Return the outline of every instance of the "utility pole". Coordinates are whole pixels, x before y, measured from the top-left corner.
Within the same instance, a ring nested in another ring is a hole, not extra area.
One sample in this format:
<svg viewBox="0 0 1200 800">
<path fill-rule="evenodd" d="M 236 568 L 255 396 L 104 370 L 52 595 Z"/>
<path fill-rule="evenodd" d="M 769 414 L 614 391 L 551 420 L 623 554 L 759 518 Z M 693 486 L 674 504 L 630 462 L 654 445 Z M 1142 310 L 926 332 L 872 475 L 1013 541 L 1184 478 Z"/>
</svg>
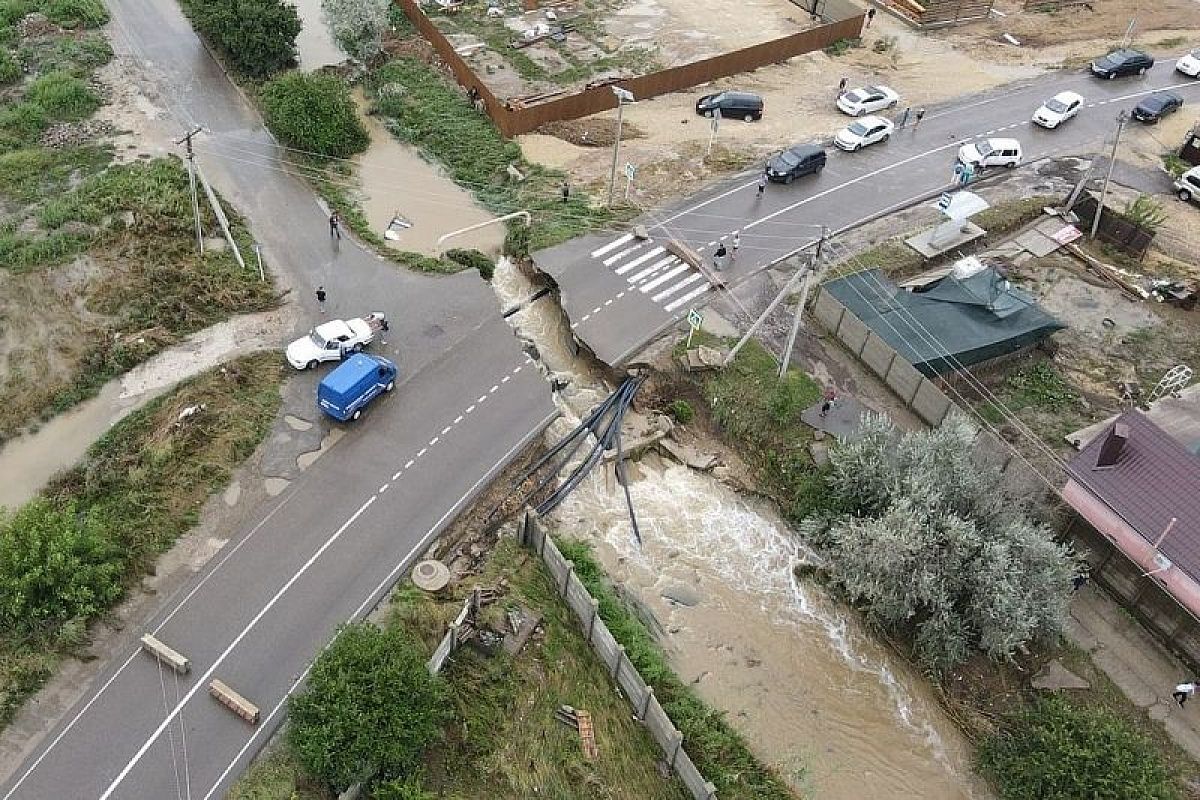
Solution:
<svg viewBox="0 0 1200 800">
<path fill-rule="evenodd" d="M 810 289 L 816 278 L 824 244 L 829 235 L 829 230 L 827 226 L 822 226 L 822 233 L 809 266 L 805 272 L 800 298 L 795 311 L 792 325 L 780 363 L 779 378 L 783 378 L 787 371 L 795 341 L 802 323 L 802 317 L 807 301 Z"/>
<path fill-rule="evenodd" d="M 619 153 L 623 120 L 623 107 L 626 102 L 634 102 L 634 95 L 629 91 L 614 85 L 611 88 L 618 101 L 618 112 L 616 133 L 611 167 L 607 206 L 612 207 L 616 176 L 619 158 Z"/>
<path fill-rule="evenodd" d="M 194 156 L 192 141 L 193 137 L 201 131 L 201 127 L 196 127 L 188 132 L 182 139 L 175 141 L 177 145 L 186 143 L 186 157 L 188 168 L 191 198 L 198 247 L 201 254 L 204 254 L 203 234 L 200 217 L 197 191 Z"/>
<path fill-rule="evenodd" d="M 1117 118 L 1117 127 L 1110 156 L 1110 161 L 1102 188 L 1098 205 L 1094 216 L 1089 238 L 1095 239 L 1097 234 L 1107 195 L 1109 185 L 1115 164 L 1119 142 L 1125 125 L 1129 119 L 1129 115 L 1125 110 L 1121 110 Z"/>
</svg>

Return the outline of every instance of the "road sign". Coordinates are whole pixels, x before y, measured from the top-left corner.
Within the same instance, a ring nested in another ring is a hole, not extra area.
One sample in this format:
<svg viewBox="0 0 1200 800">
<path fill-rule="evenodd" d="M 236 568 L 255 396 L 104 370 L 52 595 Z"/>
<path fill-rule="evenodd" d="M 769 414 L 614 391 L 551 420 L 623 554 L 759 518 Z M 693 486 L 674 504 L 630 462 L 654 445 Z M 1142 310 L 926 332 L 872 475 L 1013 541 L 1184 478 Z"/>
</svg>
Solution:
<svg viewBox="0 0 1200 800">
<path fill-rule="evenodd" d="M 690 348 L 692 338 L 696 331 L 700 329 L 703 321 L 703 312 L 697 309 L 693 308 L 688 311 L 687 319 L 690 329 L 685 348 Z"/>
<path fill-rule="evenodd" d="M 941 194 L 937 207 L 941 210 L 945 211 L 950 207 L 952 200 L 952 195 L 948 191 Z"/>
<path fill-rule="evenodd" d="M 624 168 L 624 173 L 628 180 L 633 180 L 636 175 L 636 167 L 634 164 L 627 162 Z"/>
</svg>

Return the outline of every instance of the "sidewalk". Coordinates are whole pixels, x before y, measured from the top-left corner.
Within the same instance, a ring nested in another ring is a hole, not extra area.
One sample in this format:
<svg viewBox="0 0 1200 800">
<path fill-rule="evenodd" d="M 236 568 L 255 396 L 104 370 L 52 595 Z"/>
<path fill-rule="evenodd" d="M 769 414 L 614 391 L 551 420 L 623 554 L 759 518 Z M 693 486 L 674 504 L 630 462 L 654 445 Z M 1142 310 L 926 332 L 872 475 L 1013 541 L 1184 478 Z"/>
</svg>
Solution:
<svg viewBox="0 0 1200 800">
<path fill-rule="evenodd" d="M 1073 643 L 1089 652 L 1093 660 L 1135 705 L 1146 710 L 1151 718 L 1161 722 L 1170 738 L 1193 758 L 1200 760 L 1200 701 L 1193 701 L 1181 709 L 1170 696 L 1174 686 L 1198 676 L 1173 656 L 1122 608 L 1102 592 L 1089 585 L 1078 591 L 1072 601 L 1067 636 Z"/>
</svg>

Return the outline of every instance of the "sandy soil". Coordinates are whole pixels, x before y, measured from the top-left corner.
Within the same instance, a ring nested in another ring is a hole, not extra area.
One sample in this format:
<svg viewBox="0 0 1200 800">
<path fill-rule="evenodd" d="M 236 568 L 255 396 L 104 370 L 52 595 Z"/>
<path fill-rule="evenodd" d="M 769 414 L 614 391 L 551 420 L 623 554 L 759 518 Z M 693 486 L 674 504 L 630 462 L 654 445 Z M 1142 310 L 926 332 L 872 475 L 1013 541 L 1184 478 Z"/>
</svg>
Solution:
<svg viewBox="0 0 1200 800">
<path fill-rule="evenodd" d="M 100 108 L 94 116 L 97 120 L 110 122 L 118 133 L 108 138 L 113 145 L 117 162 L 125 163 L 144 156 L 157 157 L 179 151 L 172 138 L 177 132 L 177 125 L 168 118 L 169 99 L 161 95 L 151 73 L 153 67 L 132 56 L 117 53 L 110 62 L 96 72 L 97 79 L 104 88 L 108 103 Z"/>
<path fill-rule="evenodd" d="M 996 40 L 1007 32 L 1022 42 L 1022 48 L 1010 52 L 1021 52 L 1026 48 L 1045 48 L 1054 52 L 1063 43 L 1103 41 L 1115 46 L 1125 34 L 1131 20 L 1136 19 L 1133 30 L 1135 43 L 1150 46 L 1162 40 L 1193 33 L 1200 16 L 1195 0 L 1090 0 L 1090 7 L 1075 6 L 1052 13 L 1028 12 L 1023 10 L 1024 0 L 998 0 L 994 7 L 1006 15 L 959 28 L 949 34 L 949 38 L 959 41 Z"/>
</svg>

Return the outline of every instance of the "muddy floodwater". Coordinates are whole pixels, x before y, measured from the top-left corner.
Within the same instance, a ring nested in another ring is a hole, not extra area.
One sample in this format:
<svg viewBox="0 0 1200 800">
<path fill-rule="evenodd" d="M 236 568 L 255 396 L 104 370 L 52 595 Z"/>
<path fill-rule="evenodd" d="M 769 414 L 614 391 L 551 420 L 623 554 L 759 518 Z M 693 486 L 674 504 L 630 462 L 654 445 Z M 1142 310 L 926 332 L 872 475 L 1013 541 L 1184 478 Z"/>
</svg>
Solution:
<svg viewBox="0 0 1200 800">
<path fill-rule="evenodd" d="M 322 67 L 339 64 L 346 60 L 347 56 L 336 44 L 325 21 L 321 6 L 321 0 L 292 0 L 302 23 L 302 28 L 296 40 L 298 54 L 299 68 L 305 71 L 312 71 Z"/>
<path fill-rule="evenodd" d="M 870 636 L 853 613 L 830 598 L 821 587 L 795 579 L 793 567 L 812 558 L 809 549 L 769 505 L 744 498 L 712 476 L 648 455 L 642 459 L 630 488 L 644 541 L 639 545 L 633 538 L 621 488 L 601 469 L 584 481 L 546 521 L 557 533 L 591 542 L 610 576 L 661 623 L 663 644 L 677 673 L 715 707 L 724 711 L 761 759 L 775 766 L 796 791 L 825 800 L 864 800 L 868 798 L 921 798 L 925 800 L 982 800 L 991 796 L 970 769 L 970 747 L 938 705 L 927 681 Z M 552 295 L 530 304 L 510 317 L 519 337 L 535 346 L 540 367 L 559 388 L 555 398 L 564 415 L 547 434 L 555 441 L 607 392 L 596 365 L 579 352 L 561 309 Z M 503 259 L 492 282 L 505 310 L 525 303 L 535 290 L 529 279 Z"/>
</svg>

